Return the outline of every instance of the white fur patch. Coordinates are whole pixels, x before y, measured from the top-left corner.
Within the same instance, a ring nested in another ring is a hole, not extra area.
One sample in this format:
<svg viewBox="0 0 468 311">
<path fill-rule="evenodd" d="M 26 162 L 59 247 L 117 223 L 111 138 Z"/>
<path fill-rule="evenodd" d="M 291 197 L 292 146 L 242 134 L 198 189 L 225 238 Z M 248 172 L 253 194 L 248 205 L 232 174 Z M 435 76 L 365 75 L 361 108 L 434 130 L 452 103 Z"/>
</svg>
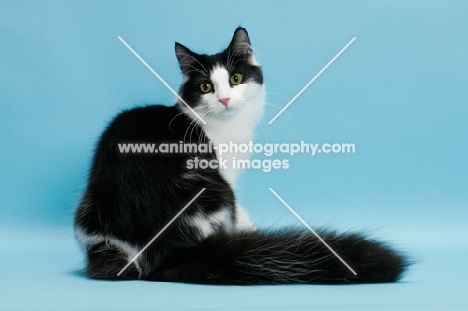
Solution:
<svg viewBox="0 0 468 311">
<path fill-rule="evenodd" d="M 219 228 L 223 228 L 225 230 L 229 232 L 233 230 L 234 226 L 232 219 L 231 214 L 227 208 L 224 208 L 219 211 L 208 216 L 200 213 L 193 216 L 188 221 L 189 225 L 196 227 L 199 231 L 202 239 L 207 237 L 215 233 Z"/>
<path fill-rule="evenodd" d="M 213 227 L 206 217 L 202 214 L 198 214 L 190 218 L 189 223 L 191 225 L 197 228 L 201 234 L 201 238 L 205 238 L 209 236 L 215 232 Z"/>
<path fill-rule="evenodd" d="M 252 223 L 247 213 L 244 208 L 243 209 L 240 205 L 236 205 L 236 219 L 235 230 L 238 231 L 253 231 L 257 230 L 257 229 Z"/>
<path fill-rule="evenodd" d="M 127 260 L 130 261 L 138 254 L 139 250 L 136 246 L 134 246 L 127 242 L 114 237 L 101 235 L 102 234 L 89 234 L 85 233 L 82 229 L 78 228 L 75 231 L 75 236 L 78 241 L 79 245 L 85 250 L 94 245 L 99 243 L 104 242 L 109 245 L 115 246 L 125 255 Z M 143 269 L 141 263 L 142 258 L 141 256 L 135 260 L 134 263 L 141 273 Z"/>
<path fill-rule="evenodd" d="M 210 79 L 212 82 L 215 90 L 214 94 L 218 99 L 223 98 L 231 98 L 232 93 L 234 93 L 235 92 L 231 92 L 231 87 L 229 81 L 230 77 L 228 71 L 223 67 L 219 67 L 219 66 L 214 68 L 210 75 Z"/>
</svg>

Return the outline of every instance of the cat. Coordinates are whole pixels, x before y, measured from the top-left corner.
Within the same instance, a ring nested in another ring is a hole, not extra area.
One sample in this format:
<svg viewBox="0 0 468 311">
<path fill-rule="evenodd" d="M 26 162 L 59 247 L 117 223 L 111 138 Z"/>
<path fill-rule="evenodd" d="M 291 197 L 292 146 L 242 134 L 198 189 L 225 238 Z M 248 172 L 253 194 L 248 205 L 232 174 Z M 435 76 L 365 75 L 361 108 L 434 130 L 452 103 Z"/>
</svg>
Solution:
<svg viewBox="0 0 468 311">
<path fill-rule="evenodd" d="M 75 214 L 75 236 L 86 254 L 85 274 L 90 278 L 113 280 L 135 279 L 208 284 L 284 284 L 288 283 L 333 284 L 392 282 L 400 279 L 409 264 L 408 258 L 385 243 L 371 239 L 360 233 L 340 234 L 332 230 L 320 230 L 319 234 L 358 274 L 353 274 L 311 233 L 305 229 L 289 228 L 274 230 L 260 230 L 253 225 L 244 209 L 236 203 L 234 189 L 239 170 L 228 168 L 188 168 L 187 162 L 196 158 L 212 161 L 219 160 L 216 149 L 169 153 L 126 153 L 119 150 L 117 145 L 125 143 L 150 143 L 158 144 L 175 143 L 218 144 L 230 141 L 239 143 L 251 141 L 255 127 L 261 119 L 265 103 L 265 90 L 262 70 L 254 55 L 248 32 L 239 26 L 226 50 L 214 55 L 196 54 L 180 43 L 175 43 L 175 52 L 184 78 L 179 93 L 180 97 L 174 106 L 152 105 L 129 109 L 116 116 L 102 134 L 96 148 L 85 191 Z M 161 231 L 203 187 L 203 192 L 166 230 Z M 163 232 L 126 270 L 121 271 L 158 232 Z M 222 155 L 228 159 L 249 156 L 233 152 Z"/>
</svg>

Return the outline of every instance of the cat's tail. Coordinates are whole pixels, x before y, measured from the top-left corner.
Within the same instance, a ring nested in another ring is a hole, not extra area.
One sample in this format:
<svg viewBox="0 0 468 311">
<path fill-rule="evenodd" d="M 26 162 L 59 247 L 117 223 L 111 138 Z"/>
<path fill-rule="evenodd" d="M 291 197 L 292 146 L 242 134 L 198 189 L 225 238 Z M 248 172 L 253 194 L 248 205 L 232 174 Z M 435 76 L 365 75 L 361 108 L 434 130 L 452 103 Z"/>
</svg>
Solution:
<svg viewBox="0 0 468 311">
<path fill-rule="evenodd" d="M 199 245 L 188 248 L 182 248 L 170 253 L 169 257 L 165 259 L 163 265 L 142 278 L 151 280 L 213 284 L 276 284 L 299 283 L 334 284 L 392 282 L 398 281 L 410 263 L 406 257 L 386 244 L 366 237 L 358 233 L 340 234 L 330 231 L 322 231 L 318 233 L 334 251 L 354 270 L 355 274 L 347 267 L 313 234 L 307 231 L 293 229 L 267 232 L 258 231 L 238 232 L 233 234 L 219 233 L 208 238 Z"/>
</svg>

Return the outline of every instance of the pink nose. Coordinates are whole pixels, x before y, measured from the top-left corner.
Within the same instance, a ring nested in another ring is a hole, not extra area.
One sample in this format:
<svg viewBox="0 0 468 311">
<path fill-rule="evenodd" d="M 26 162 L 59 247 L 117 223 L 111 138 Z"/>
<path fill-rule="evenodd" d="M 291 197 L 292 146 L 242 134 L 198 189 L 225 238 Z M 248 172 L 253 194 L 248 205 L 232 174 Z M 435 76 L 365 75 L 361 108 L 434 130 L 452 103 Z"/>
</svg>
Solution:
<svg viewBox="0 0 468 311">
<path fill-rule="evenodd" d="M 219 102 L 223 104 L 223 105 L 227 107 L 228 103 L 230 99 L 231 98 L 219 98 Z"/>
</svg>

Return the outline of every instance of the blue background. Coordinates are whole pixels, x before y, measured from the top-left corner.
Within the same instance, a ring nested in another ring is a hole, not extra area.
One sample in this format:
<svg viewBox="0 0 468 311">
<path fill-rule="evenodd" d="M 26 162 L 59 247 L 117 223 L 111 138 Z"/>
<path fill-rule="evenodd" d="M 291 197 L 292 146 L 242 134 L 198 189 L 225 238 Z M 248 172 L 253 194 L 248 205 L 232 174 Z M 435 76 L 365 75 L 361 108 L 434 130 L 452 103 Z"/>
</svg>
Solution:
<svg viewBox="0 0 468 311">
<path fill-rule="evenodd" d="M 127 308 L 223 310 L 352 309 L 387 310 L 468 309 L 466 278 L 468 274 L 462 260 L 468 255 L 467 221 L 468 217 L 468 39 L 467 1 L 336 1 L 332 3 L 313 1 L 179 1 L 169 4 L 158 1 L 3 1 L 0 6 L 0 254 L 2 258 L 1 309 L 110 309 Z M 395 284 L 348 286 L 286 286 L 222 287 L 141 282 L 101 282 L 88 280 L 79 274 L 84 262 L 72 234 L 73 212 L 83 190 L 95 142 L 108 121 L 122 109 L 149 103 L 173 104 L 175 98 L 116 37 L 121 36 L 176 90 L 182 79 L 174 53 L 174 42 L 178 41 L 197 52 L 215 53 L 225 48 L 239 24 L 247 28 L 258 60 L 263 66 L 268 95 L 264 122 L 257 130 L 257 142 L 356 143 L 356 154 L 298 155 L 289 158 L 290 168 L 267 173 L 251 170 L 245 172 L 238 183 L 238 198 L 260 227 L 301 224 L 267 189 L 273 187 L 312 227 L 329 226 L 345 231 L 364 229 L 376 237 L 388 240 L 409 253 L 417 261 L 402 282 Z M 272 125 L 266 123 L 353 37 L 357 39 Z"/>
</svg>

